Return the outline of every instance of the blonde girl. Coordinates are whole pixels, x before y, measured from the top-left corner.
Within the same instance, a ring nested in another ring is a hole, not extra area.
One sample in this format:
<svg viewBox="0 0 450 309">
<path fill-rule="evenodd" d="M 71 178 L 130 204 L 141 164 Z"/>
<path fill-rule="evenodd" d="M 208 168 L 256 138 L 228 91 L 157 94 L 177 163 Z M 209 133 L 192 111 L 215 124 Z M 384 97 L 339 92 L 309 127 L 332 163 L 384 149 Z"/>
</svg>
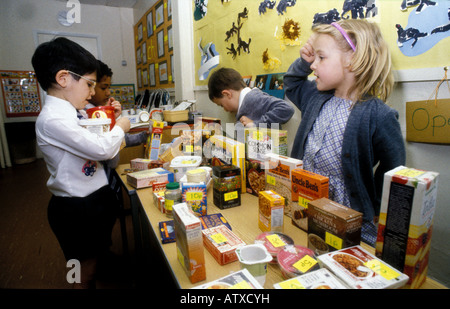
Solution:
<svg viewBox="0 0 450 309">
<path fill-rule="evenodd" d="M 301 111 L 302 119 L 297 132 L 291 153 L 292 157 L 302 159 L 305 169 L 329 177 L 330 183 L 329 195 L 330 199 L 363 213 L 362 240 L 371 245 L 376 242 L 377 218 L 379 212 L 383 178 L 385 172 L 405 163 L 405 149 L 398 118 L 398 112 L 385 104 L 394 86 L 389 49 L 377 25 L 364 20 L 351 19 L 313 27 L 313 32 L 307 42 L 300 50 L 300 57 L 292 63 L 284 78 L 286 95 Z M 315 78 L 311 80 L 307 78 L 313 71 Z"/>
</svg>

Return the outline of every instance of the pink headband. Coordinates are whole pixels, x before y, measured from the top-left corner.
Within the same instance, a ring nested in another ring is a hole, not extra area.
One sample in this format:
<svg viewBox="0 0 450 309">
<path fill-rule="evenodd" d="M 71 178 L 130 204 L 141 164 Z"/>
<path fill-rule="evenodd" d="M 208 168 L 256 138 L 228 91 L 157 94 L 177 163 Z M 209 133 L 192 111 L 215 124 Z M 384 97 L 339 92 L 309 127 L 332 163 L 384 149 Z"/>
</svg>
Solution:
<svg viewBox="0 0 450 309">
<path fill-rule="evenodd" d="M 355 45 L 354 44 L 350 38 L 347 33 L 338 23 L 334 22 L 330 24 L 335 27 L 343 36 L 351 47 L 354 52 L 356 49 Z"/>
</svg>

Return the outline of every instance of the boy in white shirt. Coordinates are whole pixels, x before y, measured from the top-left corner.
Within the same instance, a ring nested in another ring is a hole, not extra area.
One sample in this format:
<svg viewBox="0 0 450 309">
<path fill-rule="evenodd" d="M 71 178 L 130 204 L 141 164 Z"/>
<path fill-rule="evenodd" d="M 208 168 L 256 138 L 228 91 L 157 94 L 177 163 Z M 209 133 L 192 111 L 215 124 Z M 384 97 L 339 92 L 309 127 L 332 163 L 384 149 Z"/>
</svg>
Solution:
<svg viewBox="0 0 450 309">
<path fill-rule="evenodd" d="M 112 191 L 108 185 L 108 181 L 102 165 L 100 161 L 109 160 L 119 152 L 125 134 L 130 128 L 129 120 L 125 117 L 118 119 L 113 129 L 103 135 L 94 134 L 80 126 L 76 111 L 84 108 L 95 91 L 97 64 L 95 57 L 79 45 L 65 38 L 57 38 L 38 46 L 32 58 L 32 62 L 39 84 L 47 94 L 44 106 L 36 122 L 37 143 L 42 153 L 50 174 L 47 186 L 53 195 L 48 205 L 48 217 L 50 225 L 60 244 L 66 259 L 78 259 L 81 265 L 81 282 L 74 285 L 75 288 L 88 288 L 95 282 L 94 277 L 98 257 L 111 245 L 111 232 L 116 218 L 117 202 Z"/>
</svg>

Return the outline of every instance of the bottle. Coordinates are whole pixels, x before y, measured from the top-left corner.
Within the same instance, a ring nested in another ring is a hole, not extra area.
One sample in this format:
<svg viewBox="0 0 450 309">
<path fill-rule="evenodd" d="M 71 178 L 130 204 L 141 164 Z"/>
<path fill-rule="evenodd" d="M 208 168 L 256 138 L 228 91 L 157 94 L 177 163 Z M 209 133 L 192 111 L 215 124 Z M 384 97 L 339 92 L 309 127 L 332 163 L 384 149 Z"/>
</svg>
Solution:
<svg viewBox="0 0 450 309">
<path fill-rule="evenodd" d="M 173 205 L 175 205 L 182 202 L 182 198 L 180 186 L 178 182 L 172 182 L 167 184 L 166 183 L 165 197 L 165 212 L 167 217 L 173 217 L 172 209 Z"/>
</svg>

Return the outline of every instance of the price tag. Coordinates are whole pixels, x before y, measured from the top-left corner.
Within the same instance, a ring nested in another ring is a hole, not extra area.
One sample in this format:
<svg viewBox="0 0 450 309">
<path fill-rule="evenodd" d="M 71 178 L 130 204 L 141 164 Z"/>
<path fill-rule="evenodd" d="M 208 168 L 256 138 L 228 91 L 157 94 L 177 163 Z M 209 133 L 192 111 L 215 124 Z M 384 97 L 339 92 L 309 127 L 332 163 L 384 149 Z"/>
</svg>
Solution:
<svg viewBox="0 0 450 309">
<path fill-rule="evenodd" d="M 187 192 L 186 195 L 186 201 L 193 201 L 202 200 L 203 198 L 203 193 L 201 192 Z"/>
<path fill-rule="evenodd" d="M 263 133 L 259 131 L 254 131 L 253 134 L 253 139 L 257 140 L 258 141 L 262 141 L 263 139 Z"/>
<path fill-rule="evenodd" d="M 298 198 L 298 205 L 306 209 L 308 208 L 308 204 L 310 201 L 310 200 L 300 196 Z"/>
<path fill-rule="evenodd" d="M 396 278 L 401 275 L 400 274 L 380 261 L 375 259 L 368 261 L 364 264 L 364 265 L 369 268 L 377 274 L 380 275 L 387 280 L 391 280 Z"/>
<path fill-rule="evenodd" d="M 227 201 L 231 200 L 239 198 L 238 197 L 238 192 L 236 191 L 231 191 L 233 192 L 225 193 L 224 196 L 224 201 Z"/>
<path fill-rule="evenodd" d="M 342 239 L 328 232 L 326 232 L 325 237 L 325 242 L 329 245 L 339 250 L 340 249 L 342 249 L 343 241 Z"/>
<path fill-rule="evenodd" d="M 166 199 L 165 202 L 165 209 L 169 211 L 173 211 L 172 210 L 174 204 L 174 200 L 170 200 Z"/>
<path fill-rule="evenodd" d="M 294 278 L 293 279 L 287 280 L 279 283 L 280 287 L 283 289 L 305 289 L 305 287 L 297 280 L 299 279 Z"/>
<path fill-rule="evenodd" d="M 295 263 L 293 265 L 295 268 L 304 273 L 305 273 L 315 265 L 317 264 L 317 261 L 315 259 L 308 255 L 305 255 L 305 256 Z"/>
<path fill-rule="evenodd" d="M 231 289 L 252 289 L 252 288 L 248 282 L 243 280 L 236 284 L 228 288 Z"/>
<path fill-rule="evenodd" d="M 225 243 L 227 242 L 227 238 L 222 234 L 221 233 L 217 233 L 212 235 L 211 234 L 211 238 L 218 244 Z"/>
<path fill-rule="evenodd" d="M 266 178 L 267 183 L 272 185 L 276 185 L 276 181 L 275 177 L 269 175 L 268 174 Z"/>
<path fill-rule="evenodd" d="M 280 237 L 276 234 L 271 234 L 273 235 L 267 235 L 266 237 L 269 241 L 274 247 L 281 247 L 286 245 Z"/>
<path fill-rule="evenodd" d="M 404 169 L 402 169 L 396 172 L 395 175 L 398 175 L 413 178 L 417 177 L 425 173 L 422 171 L 415 170 L 407 168 Z"/>
</svg>

